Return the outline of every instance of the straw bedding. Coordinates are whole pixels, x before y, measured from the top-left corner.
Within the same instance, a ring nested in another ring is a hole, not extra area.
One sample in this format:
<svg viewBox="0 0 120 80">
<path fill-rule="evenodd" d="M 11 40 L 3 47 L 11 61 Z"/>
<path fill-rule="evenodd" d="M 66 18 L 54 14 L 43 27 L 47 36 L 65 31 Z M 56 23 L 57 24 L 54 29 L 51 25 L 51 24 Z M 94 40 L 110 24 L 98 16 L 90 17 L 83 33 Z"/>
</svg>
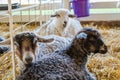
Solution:
<svg viewBox="0 0 120 80">
<path fill-rule="evenodd" d="M 112 26 L 108 26 L 102 25 L 100 26 L 95 26 L 95 28 L 99 29 L 99 30 L 102 34 L 102 36 L 104 40 L 108 47 L 108 53 L 104 55 L 100 54 L 98 55 L 94 55 L 89 57 L 88 67 L 91 72 L 95 73 L 98 79 L 99 80 L 120 80 L 120 26 L 116 28 L 117 27 L 109 28 Z M 11 54 L 9 51 L 8 53 L 2 54 L 0 56 L 0 80 L 12 80 L 12 75 L 10 71 L 12 70 L 12 66 L 11 62 L 12 62 L 11 58 Z M 5 36 L 3 37 L 7 38 L 10 36 L 8 35 L 2 35 L 9 31 L 9 28 L 7 24 L 0 24 L 0 36 Z M 38 27 L 36 27 L 32 25 L 30 25 L 23 29 L 24 30 L 29 30 L 31 31 Z M 20 25 L 18 24 L 14 24 L 14 29 L 18 27 Z M 17 65 L 16 68 L 17 75 L 19 74 Z M 87 27 L 86 23 L 85 25 L 82 25 Z M 17 64 L 17 60 L 15 60 L 16 62 L 16 66 Z M 22 30 L 17 31 L 19 32 Z"/>
</svg>

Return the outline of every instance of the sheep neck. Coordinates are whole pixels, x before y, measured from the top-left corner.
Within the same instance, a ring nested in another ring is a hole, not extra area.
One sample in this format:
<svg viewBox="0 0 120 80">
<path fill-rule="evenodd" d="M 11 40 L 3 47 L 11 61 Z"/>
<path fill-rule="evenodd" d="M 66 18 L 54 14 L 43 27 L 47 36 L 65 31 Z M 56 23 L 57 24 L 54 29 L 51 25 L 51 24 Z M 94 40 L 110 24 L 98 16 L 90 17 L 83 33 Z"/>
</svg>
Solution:
<svg viewBox="0 0 120 80">
<path fill-rule="evenodd" d="M 89 52 L 87 52 L 87 51 L 83 45 L 83 43 L 80 44 L 80 43 L 74 41 L 68 46 L 66 51 L 68 51 L 66 53 L 73 59 L 74 59 L 75 62 L 82 68 L 82 67 L 86 67 L 88 56 Z"/>
</svg>

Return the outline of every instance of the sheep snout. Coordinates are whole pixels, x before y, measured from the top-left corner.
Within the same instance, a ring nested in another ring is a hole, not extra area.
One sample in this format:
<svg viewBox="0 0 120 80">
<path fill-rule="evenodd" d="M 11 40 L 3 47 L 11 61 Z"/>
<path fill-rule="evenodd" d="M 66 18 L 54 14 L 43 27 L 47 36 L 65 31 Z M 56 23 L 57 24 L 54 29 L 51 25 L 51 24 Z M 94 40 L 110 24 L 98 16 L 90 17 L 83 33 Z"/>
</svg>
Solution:
<svg viewBox="0 0 120 80">
<path fill-rule="evenodd" d="M 108 50 L 107 51 L 107 46 L 105 45 L 104 45 L 100 46 L 99 54 L 100 53 L 105 54 Z"/>
<path fill-rule="evenodd" d="M 67 21 L 64 21 L 63 26 L 65 28 L 67 24 Z"/>
<path fill-rule="evenodd" d="M 35 62 L 35 55 L 31 52 L 24 52 L 23 57 L 23 62 L 26 64 L 33 64 L 31 63 Z"/>
<path fill-rule="evenodd" d="M 30 58 L 25 58 L 25 60 L 27 63 L 31 63 L 33 59 L 32 57 L 28 57 Z"/>
</svg>

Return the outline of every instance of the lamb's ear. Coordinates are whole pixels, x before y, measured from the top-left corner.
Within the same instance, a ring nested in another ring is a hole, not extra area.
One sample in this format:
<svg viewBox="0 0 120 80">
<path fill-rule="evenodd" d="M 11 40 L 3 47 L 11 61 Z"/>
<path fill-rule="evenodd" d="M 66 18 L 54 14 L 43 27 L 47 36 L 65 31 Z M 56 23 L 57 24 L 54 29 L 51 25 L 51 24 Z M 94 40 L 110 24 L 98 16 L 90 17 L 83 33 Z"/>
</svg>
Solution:
<svg viewBox="0 0 120 80">
<path fill-rule="evenodd" d="M 55 41 L 54 40 L 53 38 L 48 38 L 48 39 L 40 37 L 37 37 L 37 41 L 39 42 L 48 43 Z"/>
<path fill-rule="evenodd" d="M 15 41 L 14 42 L 14 46 L 15 44 L 18 48 L 19 46 L 19 44 Z"/>
<path fill-rule="evenodd" d="M 1 40 L 0 45 L 10 45 L 10 39 L 6 39 L 8 40 L 2 41 Z"/>
<path fill-rule="evenodd" d="M 67 15 L 71 18 L 77 17 L 75 15 L 71 14 Z"/>
<path fill-rule="evenodd" d="M 86 39 L 87 38 L 87 34 L 83 32 L 80 33 L 76 36 L 78 40 L 79 39 Z"/>
</svg>

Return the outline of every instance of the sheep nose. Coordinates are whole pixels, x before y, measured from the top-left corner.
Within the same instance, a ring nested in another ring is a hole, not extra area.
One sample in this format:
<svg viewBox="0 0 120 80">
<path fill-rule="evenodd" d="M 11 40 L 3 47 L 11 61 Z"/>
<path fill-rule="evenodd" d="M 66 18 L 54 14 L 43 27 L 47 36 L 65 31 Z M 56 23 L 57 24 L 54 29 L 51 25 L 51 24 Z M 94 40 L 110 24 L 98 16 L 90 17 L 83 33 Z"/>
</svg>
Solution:
<svg viewBox="0 0 120 80">
<path fill-rule="evenodd" d="M 64 21 L 64 24 L 67 24 L 67 21 Z"/>
<path fill-rule="evenodd" d="M 67 21 L 64 21 L 63 27 L 66 27 L 67 23 Z"/>
<path fill-rule="evenodd" d="M 27 58 L 25 58 L 25 60 L 28 64 L 32 62 L 33 58 L 31 57 Z"/>
<path fill-rule="evenodd" d="M 103 54 L 105 54 L 108 50 L 106 45 L 102 45 L 104 46 L 101 46 L 99 52 Z"/>
</svg>

